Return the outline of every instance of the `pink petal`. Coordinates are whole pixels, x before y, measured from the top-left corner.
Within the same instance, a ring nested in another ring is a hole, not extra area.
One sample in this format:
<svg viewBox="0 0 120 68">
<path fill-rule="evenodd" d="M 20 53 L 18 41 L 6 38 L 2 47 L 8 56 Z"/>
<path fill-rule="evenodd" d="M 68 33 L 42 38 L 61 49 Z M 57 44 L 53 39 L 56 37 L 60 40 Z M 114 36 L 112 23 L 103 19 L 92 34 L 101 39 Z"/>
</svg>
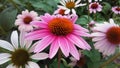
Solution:
<svg viewBox="0 0 120 68">
<path fill-rule="evenodd" d="M 47 34 L 48 36 L 48 31 L 46 30 L 37 30 L 32 32 L 31 32 L 26 35 L 26 40 L 37 40 L 42 38 L 46 36 Z"/>
<path fill-rule="evenodd" d="M 78 18 L 79 17 L 75 14 L 73 14 L 71 20 L 74 24 Z"/>
<path fill-rule="evenodd" d="M 88 30 L 84 28 L 77 24 L 74 24 L 75 31 L 76 30 L 82 31 L 89 32 Z"/>
<path fill-rule="evenodd" d="M 67 39 L 66 39 L 63 37 L 59 37 L 57 41 L 58 41 L 58 44 L 63 54 L 67 57 L 69 56 L 70 48 L 69 50 L 69 45 Z"/>
<path fill-rule="evenodd" d="M 49 35 L 45 37 L 41 40 L 39 42 L 36 46 L 34 52 L 40 52 L 50 45 L 54 40 L 56 37 L 54 36 Z"/>
<path fill-rule="evenodd" d="M 90 46 L 83 38 L 79 37 L 79 39 L 83 42 L 87 49 L 88 50 L 92 49 L 91 48 Z"/>
<path fill-rule="evenodd" d="M 91 40 L 94 41 L 98 41 L 103 40 L 107 37 L 95 37 Z"/>
<path fill-rule="evenodd" d="M 105 36 L 105 33 L 97 32 L 95 32 L 90 35 L 92 36 L 94 36 L 92 37 L 96 36 L 100 37 Z"/>
<path fill-rule="evenodd" d="M 59 48 L 59 47 L 56 40 L 51 44 L 49 55 L 49 58 L 52 59 L 55 55 L 57 52 Z"/>
<path fill-rule="evenodd" d="M 35 26 L 36 27 L 47 28 L 48 27 L 46 23 L 43 21 L 34 21 L 30 23 L 32 24 L 31 25 Z"/>
<path fill-rule="evenodd" d="M 107 54 L 108 56 L 114 54 L 116 49 L 116 48 L 113 44 L 109 49 Z"/>
<path fill-rule="evenodd" d="M 50 14 L 46 13 L 44 16 L 40 16 L 41 20 L 46 22 L 47 24 L 51 19 L 52 21 L 52 16 Z"/>
<path fill-rule="evenodd" d="M 75 34 L 80 36 L 91 37 L 91 35 L 85 32 L 77 30 L 75 30 L 74 29 L 73 34 Z"/>
<path fill-rule="evenodd" d="M 67 39 L 73 43 L 80 48 L 85 49 L 87 49 L 88 51 L 89 48 L 85 46 L 84 42 L 82 42 L 77 36 L 70 34 L 72 35 L 67 36 Z"/>
<path fill-rule="evenodd" d="M 79 60 L 80 59 L 80 55 L 78 51 L 74 45 L 74 44 L 71 43 L 69 44 L 70 48 L 70 53 L 75 59 Z"/>
</svg>

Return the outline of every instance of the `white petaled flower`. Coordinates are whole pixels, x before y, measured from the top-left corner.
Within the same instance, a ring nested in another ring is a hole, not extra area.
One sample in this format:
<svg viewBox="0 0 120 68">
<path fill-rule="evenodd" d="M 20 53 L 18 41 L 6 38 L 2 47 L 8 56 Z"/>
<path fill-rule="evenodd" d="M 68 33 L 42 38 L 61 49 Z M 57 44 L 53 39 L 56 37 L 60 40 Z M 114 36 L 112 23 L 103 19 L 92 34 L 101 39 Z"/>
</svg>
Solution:
<svg viewBox="0 0 120 68">
<path fill-rule="evenodd" d="M 94 0 L 96 2 L 103 1 L 101 0 Z M 88 0 L 89 3 L 93 1 L 93 0 Z"/>
<path fill-rule="evenodd" d="M 96 24 L 96 26 L 92 29 L 94 29 L 92 34 L 90 34 L 94 37 L 93 38 L 92 40 L 97 43 L 94 44 L 95 48 L 99 50 L 99 52 L 102 52 L 104 56 L 108 56 L 114 54 L 116 49 L 116 47 L 120 46 L 120 27 L 116 24 L 114 23 L 113 19 L 110 19 L 110 23 L 106 22 L 105 22 L 101 24 Z"/>
<path fill-rule="evenodd" d="M 77 0 L 75 3 L 75 0 L 60 0 L 61 5 L 58 5 L 59 8 L 65 10 L 65 14 L 68 14 L 72 11 L 73 14 L 76 14 L 75 8 L 82 6 L 85 6 L 86 4 L 79 3 L 81 2 L 81 0 Z"/>
<path fill-rule="evenodd" d="M 114 6 L 116 7 L 112 7 L 112 11 L 116 14 L 120 14 L 120 7 L 118 6 Z"/>
<path fill-rule="evenodd" d="M 102 11 L 102 6 L 97 2 L 92 2 L 94 3 L 90 3 L 89 6 L 89 12 L 92 13 L 96 13 L 98 10 L 98 12 Z"/>
<path fill-rule="evenodd" d="M 21 15 L 20 13 L 17 17 L 16 22 L 15 20 L 15 25 L 19 27 L 18 29 L 21 31 L 22 30 L 27 31 L 31 31 L 33 28 L 31 24 L 29 24 L 33 21 L 37 21 L 41 19 L 39 18 L 37 13 L 34 11 L 30 11 L 30 12 L 27 10 L 24 11 L 23 10 Z"/>
<path fill-rule="evenodd" d="M 17 31 L 13 31 L 11 35 L 11 42 L 12 44 L 9 43 L 9 42 L 2 40 L 0 40 L 0 47 L 1 47 L 10 51 L 10 53 L 0 53 L 0 65 L 5 63 L 9 61 L 12 63 L 10 64 L 5 68 L 24 68 L 22 67 L 27 68 L 40 68 L 38 64 L 32 61 L 32 59 L 35 60 L 42 60 L 48 58 L 48 54 L 47 53 L 43 53 L 31 54 L 33 52 L 35 45 L 35 44 L 32 46 L 31 47 L 32 41 L 28 41 L 24 40 L 25 32 L 21 32 L 20 37 L 20 42 L 18 42 L 18 35 Z"/>
</svg>

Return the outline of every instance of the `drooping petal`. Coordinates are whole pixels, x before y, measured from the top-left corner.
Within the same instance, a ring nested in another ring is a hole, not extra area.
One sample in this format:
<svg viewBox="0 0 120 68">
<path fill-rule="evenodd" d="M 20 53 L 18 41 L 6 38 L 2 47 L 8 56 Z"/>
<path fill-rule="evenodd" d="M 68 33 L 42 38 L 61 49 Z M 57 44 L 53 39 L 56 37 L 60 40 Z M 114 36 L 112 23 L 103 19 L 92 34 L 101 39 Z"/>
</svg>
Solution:
<svg viewBox="0 0 120 68">
<path fill-rule="evenodd" d="M 48 58 L 48 54 L 46 53 L 37 53 L 33 55 L 32 54 L 31 58 L 37 60 L 42 60 Z"/>
<path fill-rule="evenodd" d="M 78 4 L 82 1 L 81 0 L 77 0 L 75 4 L 77 5 Z"/>
<path fill-rule="evenodd" d="M 13 51 L 14 51 L 14 47 L 8 42 L 3 40 L 0 40 L 0 47 L 1 47 L 8 50 Z"/>
<path fill-rule="evenodd" d="M 30 52 L 34 52 L 36 46 L 39 42 L 40 41 L 36 42 L 29 48 L 29 52 L 32 53 Z"/>
<path fill-rule="evenodd" d="M 26 40 L 38 40 L 44 37 L 50 33 L 47 32 L 49 31 L 44 29 L 42 30 L 38 30 L 31 32 L 26 35 Z"/>
<path fill-rule="evenodd" d="M 32 40 L 24 40 L 26 41 L 25 48 L 28 49 L 30 48 L 32 44 Z"/>
<path fill-rule="evenodd" d="M 72 9 L 72 13 L 75 14 L 76 14 L 76 13 L 75 9 Z"/>
<path fill-rule="evenodd" d="M 0 65 L 5 63 L 9 61 L 11 59 L 9 58 L 5 58 L 0 60 Z"/>
<path fill-rule="evenodd" d="M 86 47 L 84 43 L 77 37 L 76 36 L 71 34 L 72 35 L 67 36 L 67 39 L 80 48 L 84 49 L 88 49 L 90 48 Z"/>
<path fill-rule="evenodd" d="M 105 36 L 105 33 L 97 32 L 95 32 L 90 35 L 94 37 L 95 36 L 99 36 L 100 37 Z"/>
<path fill-rule="evenodd" d="M 98 41 L 103 40 L 107 37 L 95 37 L 91 40 L 94 41 Z"/>
<path fill-rule="evenodd" d="M 23 47 L 25 46 L 25 42 L 24 39 L 25 41 L 25 36 L 26 32 L 25 31 L 21 31 L 20 34 L 20 46 Z"/>
<path fill-rule="evenodd" d="M 28 64 L 30 68 L 40 68 L 38 64 L 34 62 L 29 61 Z"/>
<path fill-rule="evenodd" d="M 87 4 L 79 4 L 74 7 L 84 6 Z"/>
<path fill-rule="evenodd" d="M 31 24 L 32 25 L 36 27 L 45 28 L 47 27 L 47 24 L 43 21 L 32 21 Z"/>
<path fill-rule="evenodd" d="M 91 48 L 90 46 L 83 38 L 79 37 L 79 39 L 83 42 L 87 49 L 88 50 L 92 49 Z"/>
<path fill-rule="evenodd" d="M 69 46 L 67 39 L 63 37 L 59 37 L 57 40 L 59 46 L 63 54 L 67 57 L 69 56 L 70 49 Z"/>
<path fill-rule="evenodd" d="M 0 60 L 9 58 L 11 55 L 8 53 L 0 53 L 0 58 L 1 56 Z"/>
<path fill-rule="evenodd" d="M 70 53 L 72 56 L 78 60 L 80 59 L 80 55 L 78 51 L 74 45 L 74 44 L 71 43 L 69 44 L 70 48 Z"/>
<path fill-rule="evenodd" d="M 68 9 L 66 7 L 59 5 L 58 6 L 59 8 L 64 10 Z"/>
<path fill-rule="evenodd" d="M 54 36 L 49 35 L 45 37 L 41 40 L 40 41 L 36 46 L 34 52 L 39 52 L 43 50 L 53 42 L 55 38 L 55 36 Z"/>
<path fill-rule="evenodd" d="M 57 52 L 59 48 L 59 44 L 58 46 L 56 39 L 51 45 L 49 54 L 49 58 L 52 59 L 55 55 Z"/>
<path fill-rule="evenodd" d="M 11 42 L 16 49 L 18 48 L 18 35 L 17 31 L 13 31 L 11 35 Z"/>
<path fill-rule="evenodd" d="M 82 31 L 89 32 L 88 30 L 84 28 L 77 24 L 74 24 L 75 31 L 76 30 Z"/>
<path fill-rule="evenodd" d="M 74 29 L 73 34 L 75 34 L 80 36 L 91 37 L 91 35 L 86 32 L 75 30 Z"/>
<path fill-rule="evenodd" d="M 26 64 L 25 67 L 26 68 L 30 68 L 30 66 Z"/>
<path fill-rule="evenodd" d="M 16 68 L 13 64 L 9 64 L 6 68 Z"/>
</svg>

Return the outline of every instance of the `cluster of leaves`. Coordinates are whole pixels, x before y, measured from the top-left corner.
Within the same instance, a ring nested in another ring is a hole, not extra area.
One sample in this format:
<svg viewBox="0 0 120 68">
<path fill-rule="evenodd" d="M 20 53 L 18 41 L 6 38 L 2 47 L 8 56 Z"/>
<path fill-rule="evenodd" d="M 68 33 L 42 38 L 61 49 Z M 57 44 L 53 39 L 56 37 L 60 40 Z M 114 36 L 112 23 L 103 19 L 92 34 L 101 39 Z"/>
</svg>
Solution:
<svg viewBox="0 0 120 68">
<path fill-rule="evenodd" d="M 15 30 L 18 28 L 14 26 L 14 23 L 17 15 L 22 11 L 26 9 L 30 10 L 34 10 L 34 11 L 38 12 L 39 15 L 41 15 L 45 13 L 49 13 L 51 14 L 57 9 L 57 5 L 59 2 L 59 0 L 0 0 L 0 39 L 4 39 L 9 41 L 9 39 L 8 39 L 10 36 L 11 31 Z M 77 14 L 79 17 L 76 23 L 81 25 L 85 27 L 86 28 L 88 28 L 87 24 L 92 20 L 94 20 L 100 23 L 104 21 L 108 21 L 109 18 L 115 18 L 113 19 L 117 22 L 116 23 L 120 24 L 119 22 L 120 20 L 120 16 L 118 15 L 114 15 L 116 14 L 112 13 L 111 9 L 112 7 L 120 4 L 120 0 L 113 0 L 111 1 L 107 0 L 103 0 L 103 1 L 99 3 L 102 4 L 103 8 L 102 12 L 94 14 L 89 14 L 88 12 L 87 5 L 83 7 L 78 7 L 80 8 L 75 9 L 77 13 Z M 102 63 L 106 61 L 106 59 L 103 59 L 102 55 L 96 50 L 92 47 L 92 50 L 90 51 L 83 51 L 83 53 L 85 56 L 86 60 L 85 65 L 87 65 L 82 68 L 99 68 L 99 67 Z M 55 58 L 51 60 L 48 59 L 43 62 L 44 61 L 37 62 L 40 64 L 41 68 L 43 68 L 46 63 L 49 67 L 50 68 L 57 68 L 57 58 Z M 61 68 L 68 68 L 70 67 L 66 65 L 66 63 L 70 63 L 70 59 L 68 57 L 67 60 L 62 62 L 61 64 Z M 105 67 L 106 68 L 115 68 L 117 67 L 115 63 L 112 63 Z M 90 40 L 92 39 L 86 39 L 90 45 L 93 46 L 93 44 L 94 43 Z M 8 64 L 3 64 L 5 65 L 1 65 L 0 68 L 6 68 L 4 67 Z M 0 48 L 0 52 L 5 52 L 5 50 L 1 49 Z M 87 1 L 86 2 L 87 4 Z"/>
</svg>

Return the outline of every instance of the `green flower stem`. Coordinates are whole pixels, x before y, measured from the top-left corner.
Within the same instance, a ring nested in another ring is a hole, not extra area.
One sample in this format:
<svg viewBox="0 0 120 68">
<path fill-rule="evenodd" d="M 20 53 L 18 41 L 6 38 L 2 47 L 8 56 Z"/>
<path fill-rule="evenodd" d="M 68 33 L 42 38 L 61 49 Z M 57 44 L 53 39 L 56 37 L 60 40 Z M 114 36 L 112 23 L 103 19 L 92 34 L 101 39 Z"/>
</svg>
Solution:
<svg viewBox="0 0 120 68">
<path fill-rule="evenodd" d="M 99 67 L 102 68 L 103 68 L 110 63 L 120 56 L 120 53 L 119 53 L 115 55 L 104 63 Z"/>
<path fill-rule="evenodd" d="M 97 17 L 97 13 L 98 12 L 94 13 L 94 21 L 95 21 Z"/>
<path fill-rule="evenodd" d="M 71 68 L 73 67 L 71 66 L 70 66 L 64 58 L 61 58 L 61 60 L 66 67 Z"/>
<path fill-rule="evenodd" d="M 62 55 L 60 48 L 58 51 L 58 68 L 60 68 L 61 59 L 61 55 Z"/>
<path fill-rule="evenodd" d="M 87 4 L 88 12 L 88 22 L 90 22 L 90 17 L 89 6 L 89 0 L 87 0 Z"/>
<path fill-rule="evenodd" d="M 20 10 L 16 3 L 12 0 L 7 0 L 17 9 L 20 13 Z"/>
</svg>

